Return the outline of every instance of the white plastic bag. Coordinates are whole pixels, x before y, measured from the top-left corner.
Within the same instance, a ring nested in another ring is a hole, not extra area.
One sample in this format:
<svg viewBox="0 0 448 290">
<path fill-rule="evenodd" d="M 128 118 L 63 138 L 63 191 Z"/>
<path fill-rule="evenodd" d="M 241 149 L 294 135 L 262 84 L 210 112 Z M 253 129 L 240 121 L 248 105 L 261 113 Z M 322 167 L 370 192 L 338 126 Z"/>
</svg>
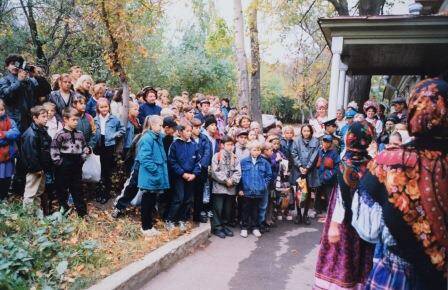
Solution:
<svg viewBox="0 0 448 290">
<path fill-rule="evenodd" d="M 99 156 L 94 154 L 90 154 L 87 158 L 83 165 L 82 170 L 82 180 L 85 181 L 95 183 L 99 182 L 101 179 L 101 167 L 100 158 Z"/>
<path fill-rule="evenodd" d="M 130 203 L 131 205 L 136 207 L 141 205 L 142 198 L 143 192 L 142 190 L 138 190 L 137 194 L 136 195 L 132 200 Z"/>
</svg>

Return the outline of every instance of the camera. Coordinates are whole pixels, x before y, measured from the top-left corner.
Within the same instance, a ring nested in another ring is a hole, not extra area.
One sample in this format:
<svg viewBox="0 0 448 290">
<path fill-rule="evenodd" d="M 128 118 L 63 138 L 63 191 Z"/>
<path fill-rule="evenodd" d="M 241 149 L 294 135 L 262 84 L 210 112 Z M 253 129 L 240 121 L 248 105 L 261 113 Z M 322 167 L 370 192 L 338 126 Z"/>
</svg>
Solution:
<svg viewBox="0 0 448 290">
<path fill-rule="evenodd" d="M 35 66 L 29 64 L 25 61 L 21 62 L 20 61 L 16 61 L 14 64 L 15 67 L 19 69 L 21 69 L 29 73 L 30 73 L 34 72 Z"/>
</svg>

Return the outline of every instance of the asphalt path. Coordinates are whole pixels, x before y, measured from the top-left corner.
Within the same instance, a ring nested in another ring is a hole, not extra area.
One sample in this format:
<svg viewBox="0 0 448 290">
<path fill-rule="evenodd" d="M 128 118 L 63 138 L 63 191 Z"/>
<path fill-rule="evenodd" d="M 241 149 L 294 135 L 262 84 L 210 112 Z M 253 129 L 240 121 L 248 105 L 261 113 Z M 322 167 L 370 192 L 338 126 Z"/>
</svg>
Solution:
<svg viewBox="0 0 448 290">
<path fill-rule="evenodd" d="M 196 251 L 150 281 L 143 289 L 172 290 L 218 290 L 222 289 L 249 290 L 267 290 L 312 289 L 314 273 L 322 225 L 314 219 L 310 226 L 296 225 L 289 221 L 278 221 L 278 226 L 258 239 L 252 235 L 247 238 L 240 237 L 238 230 L 234 229 L 235 237 L 221 239 L 212 235 L 210 245 Z"/>
</svg>

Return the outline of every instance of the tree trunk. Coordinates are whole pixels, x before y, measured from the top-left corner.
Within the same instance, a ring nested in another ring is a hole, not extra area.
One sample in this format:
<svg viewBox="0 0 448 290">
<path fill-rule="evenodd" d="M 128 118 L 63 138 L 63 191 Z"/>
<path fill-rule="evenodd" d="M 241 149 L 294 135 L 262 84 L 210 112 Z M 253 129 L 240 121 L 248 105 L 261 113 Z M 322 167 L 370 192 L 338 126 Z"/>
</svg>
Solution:
<svg viewBox="0 0 448 290">
<path fill-rule="evenodd" d="M 236 53 L 238 73 L 238 107 L 240 108 L 243 106 L 249 106 L 249 84 L 247 68 L 247 59 L 244 46 L 244 21 L 243 17 L 241 0 L 234 0 L 234 14 L 235 36 Z"/>
<path fill-rule="evenodd" d="M 28 0 L 26 4 L 21 0 L 20 1 L 20 3 L 27 20 L 30 30 L 31 37 L 36 53 L 36 60 L 37 64 L 43 65 L 47 70 L 48 68 L 48 63 L 47 59 L 43 50 L 43 45 L 39 38 L 36 21 L 34 17 L 34 14 L 32 0 Z"/>
<path fill-rule="evenodd" d="M 126 125 L 128 121 L 129 104 L 129 100 L 130 96 L 129 87 L 126 77 L 120 77 L 120 83 L 122 87 L 123 91 L 122 96 L 122 100 L 124 113 L 122 117 L 122 124 Z"/>
<path fill-rule="evenodd" d="M 258 35 L 257 20 L 258 0 L 253 0 L 250 8 L 248 22 L 250 35 L 251 53 L 251 84 L 250 107 L 250 112 L 252 119 L 258 122 L 262 125 L 262 118 L 261 107 L 260 82 L 261 70 L 260 63 L 259 42 Z"/>
</svg>

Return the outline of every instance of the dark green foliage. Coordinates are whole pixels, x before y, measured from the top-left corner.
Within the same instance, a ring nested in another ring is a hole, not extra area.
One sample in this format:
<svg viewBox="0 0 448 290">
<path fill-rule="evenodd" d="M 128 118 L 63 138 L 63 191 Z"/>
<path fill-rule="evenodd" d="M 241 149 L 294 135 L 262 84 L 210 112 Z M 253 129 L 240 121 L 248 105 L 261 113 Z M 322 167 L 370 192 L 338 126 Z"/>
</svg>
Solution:
<svg viewBox="0 0 448 290">
<path fill-rule="evenodd" d="M 97 244 L 93 241 L 87 241 L 77 244 L 64 243 L 71 235 L 75 228 L 69 220 L 60 212 L 56 212 L 50 216 L 44 218 L 37 209 L 29 210 L 24 210 L 21 204 L 17 203 L 4 204 L 0 205 L 0 218 L 1 222 L 0 229 L 0 289 L 28 289 L 33 286 L 44 289 L 57 288 L 61 283 L 64 273 L 69 267 L 82 263 L 93 262 L 96 258 L 94 252 Z"/>
</svg>

